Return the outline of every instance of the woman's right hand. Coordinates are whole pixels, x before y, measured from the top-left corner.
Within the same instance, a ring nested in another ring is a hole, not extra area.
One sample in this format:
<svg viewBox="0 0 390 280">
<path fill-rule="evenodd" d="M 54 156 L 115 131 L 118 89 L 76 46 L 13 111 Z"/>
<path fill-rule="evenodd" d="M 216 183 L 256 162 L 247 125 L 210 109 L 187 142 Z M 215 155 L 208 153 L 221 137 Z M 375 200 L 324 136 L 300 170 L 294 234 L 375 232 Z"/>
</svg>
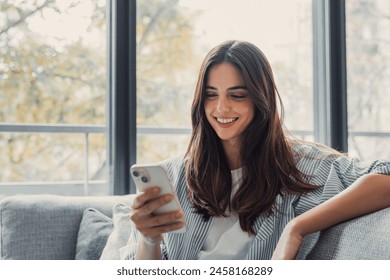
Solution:
<svg viewBox="0 0 390 280">
<path fill-rule="evenodd" d="M 146 243 L 152 244 L 161 241 L 163 237 L 162 234 L 166 232 L 172 231 L 180 228 L 184 226 L 183 222 L 178 220 L 182 218 L 184 214 L 180 211 L 178 211 L 162 214 L 151 214 L 157 209 L 173 200 L 174 198 L 172 194 L 168 194 L 160 196 L 160 187 L 154 187 L 146 190 L 135 197 L 132 207 L 133 210 L 130 218 L 134 223 L 137 229 L 142 235 L 146 239 Z"/>
</svg>

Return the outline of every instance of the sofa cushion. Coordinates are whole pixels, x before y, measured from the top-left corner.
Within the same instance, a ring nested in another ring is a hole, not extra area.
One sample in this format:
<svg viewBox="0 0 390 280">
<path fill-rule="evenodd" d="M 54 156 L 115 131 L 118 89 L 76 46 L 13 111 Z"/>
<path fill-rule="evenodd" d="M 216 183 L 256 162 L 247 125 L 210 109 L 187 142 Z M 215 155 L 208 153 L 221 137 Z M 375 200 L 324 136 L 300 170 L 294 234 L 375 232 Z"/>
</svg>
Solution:
<svg viewBox="0 0 390 280">
<path fill-rule="evenodd" d="M 119 249 L 125 246 L 128 240 L 131 233 L 132 228 L 130 224 L 131 222 L 130 218 L 131 208 L 123 204 L 118 204 L 113 207 L 113 218 L 114 228 L 109 237 L 102 253 L 101 258 L 103 260 L 119 260 L 120 256 Z"/>
<path fill-rule="evenodd" d="M 93 208 L 87 208 L 84 212 L 80 226 L 77 242 L 76 249 L 76 260 L 98 260 L 100 257 L 104 247 L 111 232 L 113 228 L 113 223 L 112 219 L 103 214 L 97 210 Z"/>
</svg>

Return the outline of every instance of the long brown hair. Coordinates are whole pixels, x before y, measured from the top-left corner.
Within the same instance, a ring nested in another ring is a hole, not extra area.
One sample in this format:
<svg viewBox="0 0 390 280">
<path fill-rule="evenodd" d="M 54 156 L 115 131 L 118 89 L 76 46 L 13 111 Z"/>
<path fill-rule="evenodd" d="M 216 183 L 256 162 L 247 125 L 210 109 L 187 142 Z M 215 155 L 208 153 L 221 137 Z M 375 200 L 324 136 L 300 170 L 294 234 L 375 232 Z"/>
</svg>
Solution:
<svg viewBox="0 0 390 280">
<path fill-rule="evenodd" d="M 275 209 L 274 203 L 277 196 L 285 191 L 304 192 L 317 188 L 308 182 L 307 178 L 297 169 L 291 142 L 285 133 L 282 122 L 283 106 L 275 84 L 271 67 L 264 54 L 252 43 L 237 41 L 228 41 L 212 49 L 205 58 L 201 67 L 196 87 L 191 111 L 192 125 L 192 134 L 186 154 L 186 176 L 189 198 L 198 212 L 207 220 L 212 216 L 226 216 L 227 211 L 233 211 L 237 213 L 241 227 L 244 231 L 253 234 L 253 225 L 256 219 L 262 214 L 271 215 Z M 244 79 L 246 86 L 255 106 L 255 113 L 254 118 L 242 136 L 241 154 L 242 160 L 242 184 L 231 200 L 232 184 L 231 173 L 221 141 L 207 120 L 204 106 L 208 72 L 212 66 L 223 62 L 229 63 L 238 68 Z M 278 103 L 282 116 L 278 111 Z"/>
</svg>

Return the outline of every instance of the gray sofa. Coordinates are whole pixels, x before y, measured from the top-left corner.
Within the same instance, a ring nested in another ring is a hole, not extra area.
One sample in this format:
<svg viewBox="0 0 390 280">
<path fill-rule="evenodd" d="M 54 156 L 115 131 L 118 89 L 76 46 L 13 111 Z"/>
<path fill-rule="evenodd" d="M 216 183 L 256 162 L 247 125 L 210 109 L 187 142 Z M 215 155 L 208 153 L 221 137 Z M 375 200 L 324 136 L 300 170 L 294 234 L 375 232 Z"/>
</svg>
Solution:
<svg viewBox="0 0 390 280">
<path fill-rule="evenodd" d="M 109 234 L 114 229 L 111 221 L 113 206 L 119 203 L 126 204 L 131 203 L 131 196 L 117 196 L 75 197 L 55 195 L 17 195 L 3 198 L 0 202 L 0 259 L 27 260 L 31 259 L 44 260 L 58 260 L 87 259 L 82 253 L 81 245 L 88 246 L 85 250 L 97 250 L 101 253 Z M 93 231 L 88 235 L 90 243 L 80 240 L 80 235 L 86 231 Z M 89 213 L 95 214 L 94 225 L 84 222 L 83 218 L 90 217 Z M 85 225 L 85 229 L 82 233 L 82 225 Z M 106 216 L 109 218 L 95 219 Z M 87 210 L 97 209 L 93 212 Z M 97 244 L 92 244 L 94 240 Z"/>
<path fill-rule="evenodd" d="M 51 195 L 18 195 L 3 198 L 0 202 L 0 259 L 17 259 L 21 260 L 36 259 L 42 260 L 47 259 L 99 259 L 114 229 L 114 223 L 112 218 L 114 206 L 119 204 L 130 205 L 133 196 L 79 197 L 71 197 Z M 390 259 L 390 208 L 382 210 L 335 226 L 320 233 L 315 233 L 306 237 L 297 259 Z M 124 220 L 128 221 L 128 217 L 124 215 Z"/>
</svg>

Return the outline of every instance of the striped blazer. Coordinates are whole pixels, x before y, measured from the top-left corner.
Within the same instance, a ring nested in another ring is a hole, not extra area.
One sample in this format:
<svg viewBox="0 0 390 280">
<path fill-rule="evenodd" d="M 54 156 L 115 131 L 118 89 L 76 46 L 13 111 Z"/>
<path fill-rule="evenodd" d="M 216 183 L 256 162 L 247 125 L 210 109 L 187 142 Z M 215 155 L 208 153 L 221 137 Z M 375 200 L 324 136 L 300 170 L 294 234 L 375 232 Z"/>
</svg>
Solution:
<svg viewBox="0 0 390 280">
<path fill-rule="evenodd" d="M 343 156 L 342 157 L 326 156 L 322 150 L 315 146 L 301 144 L 295 147 L 296 155 L 301 155 L 297 165 L 300 170 L 310 176 L 310 183 L 323 186 L 317 190 L 301 194 L 287 194 L 282 197 L 278 196 L 275 203 L 281 214 L 275 214 L 267 217 L 262 215 L 255 221 L 254 228 L 256 235 L 245 259 L 270 259 L 285 226 L 290 220 L 336 195 L 349 186 L 361 176 L 369 173 L 390 174 L 390 162 L 377 160 L 372 162 L 364 162 Z M 202 220 L 202 215 L 194 213 L 195 209 L 187 198 L 186 189 L 184 157 L 179 157 L 161 162 L 166 169 L 174 185 L 186 219 L 187 229 L 186 233 L 166 233 L 161 246 L 164 258 L 175 260 L 195 260 L 205 241 L 213 219 L 206 222 Z M 122 258 L 130 259 L 134 257 L 139 239 L 139 233 L 134 229 L 126 247 L 122 248 Z"/>
</svg>

